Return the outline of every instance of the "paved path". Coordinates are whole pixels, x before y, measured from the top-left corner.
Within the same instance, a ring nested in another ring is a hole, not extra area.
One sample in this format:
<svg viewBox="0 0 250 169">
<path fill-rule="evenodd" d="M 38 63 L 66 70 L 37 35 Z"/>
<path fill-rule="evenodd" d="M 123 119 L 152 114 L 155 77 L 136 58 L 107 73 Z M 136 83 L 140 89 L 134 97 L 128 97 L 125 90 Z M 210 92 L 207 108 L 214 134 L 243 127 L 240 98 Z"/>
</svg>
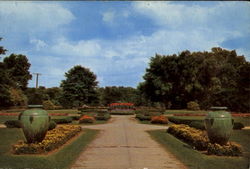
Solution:
<svg viewBox="0 0 250 169">
<path fill-rule="evenodd" d="M 155 125 L 150 125 L 138 124 L 132 117 L 134 116 L 112 116 L 111 122 L 107 124 L 87 126 L 83 128 L 100 129 L 102 130 L 95 140 L 89 144 L 88 148 L 81 154 L 76 161 L 72 166 L 72 169 L 186 169 L 186 167 L 172 155 L 168 152 L 150 137 L 148 133 L 144 132 L 147 130 L 160 129 L 166 129 L 166 127 L 159 126 Z"/>
</svg>

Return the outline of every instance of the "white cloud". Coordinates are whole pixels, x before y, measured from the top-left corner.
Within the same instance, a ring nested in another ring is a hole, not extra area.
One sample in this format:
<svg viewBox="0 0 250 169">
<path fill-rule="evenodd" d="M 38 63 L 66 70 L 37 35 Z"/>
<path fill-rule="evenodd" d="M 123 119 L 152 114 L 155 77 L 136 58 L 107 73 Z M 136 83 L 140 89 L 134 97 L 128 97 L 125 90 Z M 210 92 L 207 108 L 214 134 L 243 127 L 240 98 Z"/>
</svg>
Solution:
<svg viewBox="0 0 250 169">
<path fill-rule="evenodd" d="M 236 31 L 240 32 L 242 31 L 250 33 L 250 17 L 249 19 L 250 11 L 250 3 L 244 2 L 220 2 L 216 3 L 212 6 L 192 5 L 188 6 L 188 5 L 171 2 L 160 2 L 134 2 L 132 6 L 133 6 L 134 11 L 150 18 L 157 24 L 166 28 L 177 29 L 181 30 L 192 29 L 200 29 L 205 28 L 212 29 L 216 32 L 225 32 L 223 31 L 231 32 L 232 34 Z M 242 23 L 245 23 L 243 28 Z M 239 17 L 239 11 L 241 12 Z"/>
<path fill-rule="evenodd" d="M 0 16 L 1 25 L 5 25 L 0 27 L 0 32 L 4 32 L 3 33 L 12 31 L 13 32 L 27 32 L 31 33 L 39 31 L 52 31 L 56 29 L 60 26 L 70 23 L 74 18 L 73 14 L 71 12 L 60 5 L 55 3 L 41 2 L 10 2 L 2 1 L 0 4 Z"/>
<path fill-rule="evenodd" d="M 115 15 L 115 12 L 113 11 L 107 11 L 103 13 L 102 14 L 102 20 L 107 23 L 113 23 Z"/>
<path fill-rule="evenodd" d="M 79 56 L 88 57 L 95 56 L 100 53 L 101 48 L 97 41 L 95 40 L 81 40 L 77 42 L 70 42 L 63 38 L 60 38 L 54 46 L 52 46 L 51 51 L 57 53 L 55 54 L 74 56 Z"/>
<path fill-rule="evenodd" d="M 35 45 L 36 50 L 39 51 L 43 49 L 44 48 L 48 47 L 48 46 L 43 40 L 35 39 L 31 39 L 30 42 L 31 44 Z"/>
</svg>

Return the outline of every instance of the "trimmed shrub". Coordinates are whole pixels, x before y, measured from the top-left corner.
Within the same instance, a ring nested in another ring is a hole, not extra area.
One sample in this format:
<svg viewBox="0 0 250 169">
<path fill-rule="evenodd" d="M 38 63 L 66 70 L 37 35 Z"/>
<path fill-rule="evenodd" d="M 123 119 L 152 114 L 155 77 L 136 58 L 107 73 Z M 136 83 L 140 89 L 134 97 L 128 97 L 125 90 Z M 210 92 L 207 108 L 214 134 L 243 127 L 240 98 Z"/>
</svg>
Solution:
<svg viewBox="0 0 250 169">
<path fill-rule="evenodd" d="M 52 129 L 56 128 L 57 125 L 56 122 L 55 123 L 52 119 L 49 124 L 49 126 L 48 130 L 52 130 Z"/>
<path fill-rule="evenodd" d="M 73 121 L 72 117 L 68 116 L 70 117 L 66 117 L 58 119 L 52 119 L 55 123 L 60 124 L 64 124 L 71 123 Z"/>
<path fill-rule="evenodd" d="M 151 123 L 154 124 L 167 124 L 168 122 L 168 121 L 167 117 L 163 116 L 153 116 L 151 119 Z"/>
<path fill-rule="evenodd" d="M 9 121 L 5 121 L 4 125 L 8 128 L 21 128 L 22 126 L 21 122 L 18 120 L 7 120 Z"/>
<path fill-rule="evenodd" d="M 177 124 L 184 124 L 188 125 L 195 120 L 188 119 L 184 119 L 173 117 L 168 117 L 169 121 L 174 123 Z"/>
<path fill-rule="evenodd" d="M 238 122 L 234 122 L 233 129 L 236 130 L 240 130 L 245 127 L 242 123 Z"/>
<path fill-rule="evenodd" d="M 81 116 L 77 115 L 79 116 L 69 116 L 74 120 L 79 120 Z"/>
<path fill-rule="evenodd" d="M 212 153 L 213 155 L 224 156 L 241 156 L 243 152 L 241 146 L 235 143 L 231 142 L 226 145 L 214 144 L 209 143 L 208 146 L 207 152 L 210 156 Z"/>
<path fill-rule="evenodd" d="M 110 119 L 111 117 L 109 113 L 98 113 L 96 117 L 94 118 L 97 120 L 101 120 L 106 121 Z"/>
<path fill-rule="evenodd" d="M 187 109 L 190 110 L 200 110 L 199 104 L 198 103 L 194 101 L 191 101 L 187 103 Z"/>
<path fill-rule="evenodd" d="M 95 121 L 94 117 L 89 116 L 87 115 L 83 115 L 79 120 L 79 124 L 84 123 L 93 123 Z"/>
<path fill-rule="evenodd" d="M 188 125 L 191 127 L 202 130 L 205 130 L 205 126 L 203 121 L 200 121 L 196 120 L 198 121 L 193 121 Z"/>
<path fill-rule="evenodd" d="M 55 108 L 55 107 L 54 103 L 49 100 L 45 100 L 47 101 L 43 101 L 43 108 L 46 110 L 54 110 Z"/>
</svg>

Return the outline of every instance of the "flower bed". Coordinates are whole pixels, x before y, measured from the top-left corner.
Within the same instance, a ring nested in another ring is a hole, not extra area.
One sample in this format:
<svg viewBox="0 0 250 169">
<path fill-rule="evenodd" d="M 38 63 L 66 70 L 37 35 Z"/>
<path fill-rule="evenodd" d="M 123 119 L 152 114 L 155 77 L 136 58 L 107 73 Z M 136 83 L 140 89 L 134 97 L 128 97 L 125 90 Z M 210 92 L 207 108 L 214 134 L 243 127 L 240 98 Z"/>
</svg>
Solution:
<svg viewBox="0 0 250 169">
<path fill-rule="evenodd" d="M 168 122 L 168 121 L 167 117 L 163 116 L 153 116 L 151 119 L 151 123 L 156 124 L 167 124 Z"/>
<path fill-rule="evenodd" d="M 69 140 L 76 135 L 81 131 L 81 127 L 76 125 L 61 125 L 52 130 L 48 131 L 43 141 L 39 143 L 26 144 L 24 141 L 20 141 L 16 144 L 12 146 L 12 151 L 13 149 L 14 154 L 39 154 L 46 153 L 55 149 L 58 148 L 64 144 Z"/>
<path fill-rule="evenodd" d="M 79 123 L 93 123 L 95 120 L 95 118 L 87 115 L 83 115 L 79 120 Z"/>
<path fill-rule="evenodd" d="M 221 155 L 226 156 L 238 156 L 242 155 L 242 150 L 241 146 L 235 143 L 230 142 L 226 145 L 222 146 L 217 144 L 212 144 L 210 143 L 206 133 L 207 132 L 203 131 L 187 126 L 189 125 L 179 124 L 181 125 L 174 125 L 170 126 L 167 130 L 167 132 L 182 140 L 193 147 L 195 149 L 203 151 L 207 151 L 207 154 Z"/>
<path fill-rule="evenodd" d="M 209 141 L 207 136 L 205 132 L 202 131 L 188 126 L 188 125 L 181 124 L 179 125 L 173 125 L 168 128 L 167 132 L 182 140 L 187 143 L 193 147 L 198 150 L 207 150 L 207 148 Z"/>
</svg>

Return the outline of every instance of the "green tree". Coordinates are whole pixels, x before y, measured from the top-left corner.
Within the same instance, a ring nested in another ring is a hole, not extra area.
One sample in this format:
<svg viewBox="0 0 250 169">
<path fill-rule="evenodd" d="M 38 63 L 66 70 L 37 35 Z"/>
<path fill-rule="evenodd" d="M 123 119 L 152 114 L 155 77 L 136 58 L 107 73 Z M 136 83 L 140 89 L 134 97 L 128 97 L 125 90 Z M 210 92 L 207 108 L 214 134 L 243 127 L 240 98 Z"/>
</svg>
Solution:
<svg viewBox="0 0 250 169">
<path fill-rule="evenodd" d="M 13 84 L 12 83 L 9 77 L 6 72 L 6 68 L 4 64 L 5 63 L 0 62 L 0 107 L 5 107 L 11 105 L 11 99 L 9 90 L 9 86 Z M 7 50 L 2 46 L 0 46 L 0 55 L 6 54 L 5 53 Z M 3 38 L 0 38 L 0 42 L 2 39 Z"/>
<path fill-rule="evenodd" d="M 97 101 L 97 94 L 96 90 L 98 82 L 96 80 L 96 75 L 87 68 L 86 68 L 79 65 L 76 66 L 75 66 L 66 73 L 65 74 L 66 79 L 61 82 L 62 93 L 61 104 L 62 105 L 66 107 L 76 107 L 81 106 L 85 104 L 89 104 Z"/>
<path fill-rule="evenodd" d="M 168 108 L 170 104 L 172 108 L 186 108 L 186 104 L 191 101 L 196 101 L 202 109 L 206 109 L 212 106 L 226 106 L 233 111 L 249 111 L 250 98 L 249 97 L 249 72 L 247 73 L 250 64 L 245 60 L 244 56 L 238 56 L 235 50 L 230 51 L 217 47 L 211 49 L 211 52 L 203 51 L 205 52 L 194 52 L 184 51 L 176 55 L 162 55 L 156 54 L 156 56 L 151 58 L 149 65 L 144 76 L 143 75 L 144 81 L 138 87 L 142 94 L 152 101 L 155 102 L 163 102 Z"/>
<path fill-rule="evenodd" d="M 29 71 L 30 65 L 31 65 L 28 61 L 27 57 L 24 55 L 18 54 L 20 55 L 12 54 L 8 57 L 5 57 L 3 61 L 4 65 L 5 65 L 6 71 L 11 80 L 13 81 L 16 88 L 20 88 L 23 90 L 25 90 L 27 88 L 28 82 L 32 77 L 32 76 Z"/>
</svg>

